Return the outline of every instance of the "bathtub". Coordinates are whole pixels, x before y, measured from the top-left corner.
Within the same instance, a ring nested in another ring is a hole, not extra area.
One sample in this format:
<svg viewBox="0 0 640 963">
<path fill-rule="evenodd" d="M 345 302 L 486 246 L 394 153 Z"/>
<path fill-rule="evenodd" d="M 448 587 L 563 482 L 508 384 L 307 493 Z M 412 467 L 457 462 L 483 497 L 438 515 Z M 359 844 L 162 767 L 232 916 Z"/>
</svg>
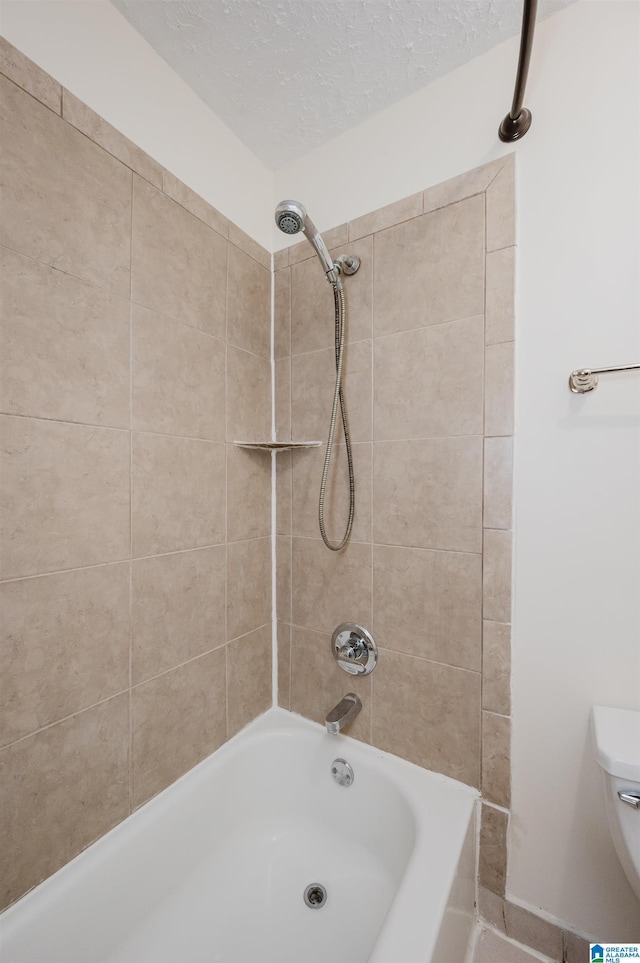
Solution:
<svg viewBox="0 0 640 963">
<path fill-rule="evenodd" d="M 320 726 L 280 709 L 272 709 L 0 916 L 0 958 L 3 963 L 362 963 L 463 963 L 474 917 L 476 791 L 341 735 L 329 736 Z M 354 777 L 351 786 L 338 785 L 332 774 L 332 763 L 338 756 L 351 765 Z M 310 908 L 303 894 L 311 884 L 320 884 L 314 891 Z"/>
</svg>

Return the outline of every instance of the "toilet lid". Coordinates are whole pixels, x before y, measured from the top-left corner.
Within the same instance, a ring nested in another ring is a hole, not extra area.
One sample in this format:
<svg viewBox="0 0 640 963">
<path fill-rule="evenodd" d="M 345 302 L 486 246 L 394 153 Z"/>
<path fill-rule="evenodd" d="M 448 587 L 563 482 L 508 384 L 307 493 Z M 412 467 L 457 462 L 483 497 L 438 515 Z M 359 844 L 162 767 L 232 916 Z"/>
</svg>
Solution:
<svg viewBox="0 0 640 963">
<path fill-rule="evenodd" d="M 617 777 L 640 783 L 640 711 L 629 710 L 599 706 L 594 706 L 592 712 L 592 723 L 598 764 L 607 772 Z"/>
</svg>

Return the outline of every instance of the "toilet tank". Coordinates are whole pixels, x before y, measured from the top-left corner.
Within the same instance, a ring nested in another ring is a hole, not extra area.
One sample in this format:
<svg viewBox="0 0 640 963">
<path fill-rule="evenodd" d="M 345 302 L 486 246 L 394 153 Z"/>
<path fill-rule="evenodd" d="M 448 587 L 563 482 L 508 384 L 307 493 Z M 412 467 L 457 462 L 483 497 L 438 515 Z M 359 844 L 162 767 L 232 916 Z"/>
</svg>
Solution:
<svg viewBox="0 0 640 963">
<path fill-rule="evenodd" d="M 634 795 L 640 797 L 640 712 L 636 711 L 600 706 L 594 706 L 592 712 L 592 727 L 597 761 L 603 772 L 605 789 L 605 803 L 609 827 L 618 856 L 636 896 L 640 899 L 640 806 L 636 807 L 632 804 Z M 620 797 L 620 793 L 631 797 L 631 802 L 625 802 Z"/>
</svg>

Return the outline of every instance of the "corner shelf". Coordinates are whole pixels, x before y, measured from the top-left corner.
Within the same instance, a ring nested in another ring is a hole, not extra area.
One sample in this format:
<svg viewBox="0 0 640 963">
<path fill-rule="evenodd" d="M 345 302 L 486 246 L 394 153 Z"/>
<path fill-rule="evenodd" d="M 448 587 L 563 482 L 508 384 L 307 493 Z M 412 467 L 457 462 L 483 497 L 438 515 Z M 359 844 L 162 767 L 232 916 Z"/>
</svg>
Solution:
<svg viewBox="0 0 640 963">
<path fill-rule="evenodd" d="M 300 442 L 286 441 L 282 442 L 270 441 L 265 442 L 253 441 L 246 441 L 234 440 L 234 445 L 243 448 L 267 451 L 282 451 L 304 449 L 318 447 L 322 445 L 322 441 L 308 441 Z"/>
</svg>

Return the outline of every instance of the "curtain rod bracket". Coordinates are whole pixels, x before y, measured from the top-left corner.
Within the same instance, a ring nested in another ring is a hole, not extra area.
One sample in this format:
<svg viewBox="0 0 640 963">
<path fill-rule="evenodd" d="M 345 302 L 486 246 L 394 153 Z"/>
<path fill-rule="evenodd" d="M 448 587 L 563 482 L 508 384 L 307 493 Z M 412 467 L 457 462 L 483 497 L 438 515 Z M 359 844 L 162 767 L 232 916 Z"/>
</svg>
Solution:
<svg viewBox="0 0 640 963">
<path fill-rule="evenodd" d="M 501 141 L 506 142 L 513 142 L 524 137 L 531 125 L 532 115 L 528 109 L 523 107 L 524 96 L 532 50 L 538 0 L 524 0 L 521 39 L 517 73 L 512 106 L 511 110 L 501 123 L 498 133 Z"/>
</svg>

